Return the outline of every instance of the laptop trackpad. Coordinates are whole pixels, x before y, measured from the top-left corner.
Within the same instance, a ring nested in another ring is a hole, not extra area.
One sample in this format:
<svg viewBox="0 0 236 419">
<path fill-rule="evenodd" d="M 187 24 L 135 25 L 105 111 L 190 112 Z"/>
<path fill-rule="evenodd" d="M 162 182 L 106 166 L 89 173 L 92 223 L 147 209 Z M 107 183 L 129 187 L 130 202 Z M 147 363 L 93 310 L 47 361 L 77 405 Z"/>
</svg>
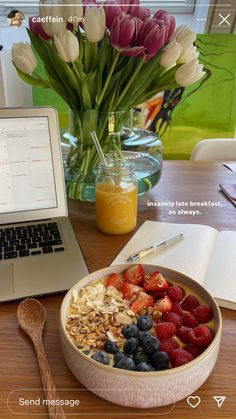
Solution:
<svg viewBox="0 0 236 419">
<path fill-rule="evenodd" d="M 13 264 L 7 264 L 9 263 L 5 264 L 0 264 L 0 293 L 2 296 L 6 296 L 11 295 L 14 293 L 14 287 L 13 268 Z"/>
</svg>

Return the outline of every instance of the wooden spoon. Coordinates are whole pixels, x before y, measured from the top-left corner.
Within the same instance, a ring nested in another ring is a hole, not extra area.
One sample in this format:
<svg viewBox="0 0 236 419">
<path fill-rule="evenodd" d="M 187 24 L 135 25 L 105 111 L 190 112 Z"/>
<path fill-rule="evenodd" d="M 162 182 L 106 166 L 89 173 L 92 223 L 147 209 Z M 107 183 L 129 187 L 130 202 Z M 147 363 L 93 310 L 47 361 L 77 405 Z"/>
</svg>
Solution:
<svg viewBox="0 0 236 419">
<path fill-rule="evenodd" d="M 33 341 L 38 361 L 39 368 L 42 382 L 46 398 L 48 401 L 60 400 L 51 372 L 46 356 L 44 349 L 42 338 L 42 333 L 46 318 L 46 313 L 44 308 L 40 302 L 34 299 L 26 299 L 19 304 L 17 311 L 17 316 L 19 323 L 21 327 L 30 337 Z M 61 406 L 59 405 L 54 405 L 47 404 L 50 419 L 66 419 L 66 417 Z"/>
</svg>

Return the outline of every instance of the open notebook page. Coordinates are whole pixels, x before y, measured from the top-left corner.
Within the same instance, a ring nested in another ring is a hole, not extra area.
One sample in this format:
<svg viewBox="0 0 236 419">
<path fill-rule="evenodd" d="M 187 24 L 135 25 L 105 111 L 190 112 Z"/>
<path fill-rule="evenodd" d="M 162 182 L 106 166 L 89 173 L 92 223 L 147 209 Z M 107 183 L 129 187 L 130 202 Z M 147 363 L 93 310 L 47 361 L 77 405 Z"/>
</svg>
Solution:
<svg viewBox="0 0 236 419">
<path fill-rule="evenodd" d="M 159 241 L 164 240 L 176 234 L 183 232 L 184 237 L 170 244 L 165 245 L 151 254 L 140 259 L 140 263 L 155 264 L 173 269 L 189 276 L 202 284 L 207 273 L 208 267 L 213 251 L 218 233 L 218 231 L 211 227 L 202 225 L 166 223 L 153 221 L 146 221 L 140 228 L 118 255 L 111 265 L 125 263 L 128 256 L 146 247 L 150 246 Z"/>
<path fill-rule="evenodd" d="M 218 235 L 206 277 L 204 284 L 208 291 L 214 295 L 220 305 L 230 308 L 235 309 L 236 301 L 236 232 L 228 231 L 223 231 L 218 233 Z M 234 304 L 222 304 L 223 301 L 231 302 Z"/>
</svg>

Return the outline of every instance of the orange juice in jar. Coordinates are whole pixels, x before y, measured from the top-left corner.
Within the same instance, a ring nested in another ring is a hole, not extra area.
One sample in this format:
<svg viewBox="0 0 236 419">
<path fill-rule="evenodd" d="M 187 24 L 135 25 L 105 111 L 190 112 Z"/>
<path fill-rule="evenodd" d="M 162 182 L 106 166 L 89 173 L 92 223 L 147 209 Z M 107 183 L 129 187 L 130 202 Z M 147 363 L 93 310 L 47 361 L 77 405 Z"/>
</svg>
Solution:
<svg viewBox="0 0 236 419">
<path fill-rule="evenodd" d="M 96 223 L 98 228 L 105 233 L 117 235 L 127 233 L 131 231 L 135 228 L 137 220 L 137 180 L 135 174 L 135 167 L 133 163 L 127 160 L 115 160 L 109 162 L 107 167 L 100 163 L 98 175 L 96 181 Z"/>
</svg>

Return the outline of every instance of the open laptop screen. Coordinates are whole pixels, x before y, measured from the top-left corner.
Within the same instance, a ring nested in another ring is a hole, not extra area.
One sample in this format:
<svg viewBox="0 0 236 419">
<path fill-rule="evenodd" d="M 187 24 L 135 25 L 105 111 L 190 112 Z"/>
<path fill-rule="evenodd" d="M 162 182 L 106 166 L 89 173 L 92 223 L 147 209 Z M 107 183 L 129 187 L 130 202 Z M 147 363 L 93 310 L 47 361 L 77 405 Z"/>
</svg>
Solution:
<svg viewBox="0 0 236 419">
<path fill-rule="evenodd" d="M 0 118 L 0 213 L 16 212 L 21 211 L 45 209 L 57 207 L 57 201 L 52 156 L 48 116 L 38 116 L 36 117 L 20 117 Z"/>
</svg>

